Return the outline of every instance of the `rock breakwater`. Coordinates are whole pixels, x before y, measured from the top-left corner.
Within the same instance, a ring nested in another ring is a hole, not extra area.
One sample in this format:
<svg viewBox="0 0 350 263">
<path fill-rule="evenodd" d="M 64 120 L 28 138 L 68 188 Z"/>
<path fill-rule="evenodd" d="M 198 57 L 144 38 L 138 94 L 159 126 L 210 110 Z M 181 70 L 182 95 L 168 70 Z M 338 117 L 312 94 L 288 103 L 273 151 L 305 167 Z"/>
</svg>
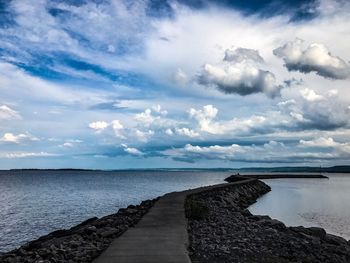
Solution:
<svg viewBox="0 0 350 263">
<path fill-rule="evenodd" d="M 187 211 L 188 219 L 188 230 L 190 242 L 189 251 L 192 262 L 210 263 L 241 262 L 330 262 L 350 262 L 350 243 L 341 237 L 328 234 L 321 228 L 287 227 L 281 222 L 266 216 L 253 215 L 247 210 L 248 206 L 255 202 L 257 198 L 270 190 L 269 186 L 258 180 L 244 184 L 228 185 L 227 187 L 194 194 L 187 198 L 187 210 L 199 207 L 199 212 L 195 213 L 196 216 L 191 216 L 191 211 Z"/>
<path fill-rule="evenodd" d="M 245 174 L 242 176 L 238 174 L 232 175 L 230 176 L 225 179 L 226 182 L 234 182 L 249 178 L 262 179 L 288 179 L 286 178 L 293 179 L 328 179 L 330 178 L 326 176 L 321 174 L 317 174 L 313 173 L 314 174 L 308 173 L 291 173 L 293 174 L 286 173 L 262 173 L 260 174 Z"/>
<path fill-rule="evenodd" d="M 51 262 L 58 263 L 74 263 L 79 262 L 83 263 L 90 262 L 109 246 L 112 241 L 123 233 L 129 228 L 133 226 L 145 215 L 158 199 L 154 199 L 141 202 L 141 204 L 135 206 L 131 205 L 126 208 L 119 209 L 117 213 L 106 216 L 99 219 L 97 217 L 89 219 L 67 230 L 58 230 L 53 232 L 34 241 L 28 243 L 15 250 L 0 255 L 0 262 L 5 263 L 47 263 Z"/>
</svg>

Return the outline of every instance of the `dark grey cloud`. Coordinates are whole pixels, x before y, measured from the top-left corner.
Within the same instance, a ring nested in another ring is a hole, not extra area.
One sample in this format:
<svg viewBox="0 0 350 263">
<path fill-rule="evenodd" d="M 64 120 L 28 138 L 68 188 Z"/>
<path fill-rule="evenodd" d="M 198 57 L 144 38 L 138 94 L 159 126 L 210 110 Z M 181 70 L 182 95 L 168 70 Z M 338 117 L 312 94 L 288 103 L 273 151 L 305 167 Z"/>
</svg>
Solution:
<svg viewBox="0 0 350 263">
<path fill-rule="evenodd" d="M 289 42 L 282 46 L 274 50 L 273 49 L 273 54 L 278 57 L 283 59 L 285 63 L 285 67 L 290 71 L 298 71 L 304 73 L 309 73 L 314 72 L 317 74 L 326 78 L 337 79 L 347 79 L 350 75 L 350 65 L 343 60 L 339 57 L 332 55 L 325 45 L 318 43 L 314 43 L 309 45 L 308 47 L 304 48 L 304 41 L 300 39 L 296 39 L 295 41 Z"/>
</svg>

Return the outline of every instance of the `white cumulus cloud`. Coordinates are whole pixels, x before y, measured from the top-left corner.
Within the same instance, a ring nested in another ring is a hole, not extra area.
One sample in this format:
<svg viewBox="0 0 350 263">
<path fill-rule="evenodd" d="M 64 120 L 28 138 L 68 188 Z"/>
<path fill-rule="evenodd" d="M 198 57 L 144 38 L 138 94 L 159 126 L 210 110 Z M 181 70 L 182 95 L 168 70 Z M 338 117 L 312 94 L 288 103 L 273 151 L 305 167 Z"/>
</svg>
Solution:
<svg viewBox="0 0 350 263">
<path fill-rule="evenodd" d="M 142 142 L 146 142 L 154 135 L 154 131 L 152 130 L 140 131 L 142 130 L 136 129 L 135 130 L 135 135 L 137 140 Z"/>
<path fill-rule="evenodd" d="M 184 128 L 176 128 L 175 130 L 178 135 L 190 137 L 192 138 L 200 136 L 200 134 L 194 130 L 190 129 L 186 127 L 182 127 Z"/>
<path fill-rule="evenodd" d="M 315 72 L 319 75 L 327 78 L 338 79 L 347 79 L 350 75 L 350 65 L 343 60 L 339 57 L 332 55 L 326 46 L 320 43 L 313 43 L 305 48 L 304 45 L 304 41 L 300 39 L 296 39 L 295 41 L 289 42 L 273 51 L 274 55 L 283 59 L 285 63 L 286 68 L 290 71 L 299 71 L 305 73 Z"/>
<path fill-rule="evenodd" d="M 136 148 L 132 147 L 130 147 L 126 144 L 122 144 L 122 148 L 123 147 L 125 152 L 132 155 L 141 156 L 145 154 Z"/>
<path fill-rule="evenodd" d="M 152 110 L 150 109 L 146 109 L 145 111 L 140 113 L 136 114 L 134 118 L 137 122 L 141 123 L 146 126 L 149 126 L 156 120 L 161 118 L 158 116 L 153 116 L 152 114 Z"/>
<path fill-rule="evenodd" d="M 99 132 L 107 128 L 110 125 L 107 122 L 103 121 L 95 121 L 97 122 L 93 122 L 89 124 L 89 127 L 92 129 L 97 130 L 95 131 Z"/>
<path fill-rule="evenodd" d="M 300 90 L 300 93 L 305 100 L 313 102 L 311 101 L 318 101 L 324 99 L 324 97 L 318 94 L 314 91 L 314 90 L 307 88 Z M 336 95 L 333 93 L 328 93 L 331 95 Z"/>
<path fill-rule="evenodd" d="M 170 136 L 171 136 L 175 133 L 172 131 L 173 130 L 169 128 L 165 130 L 165 133 Z"/>
<path fill-rule="evenodd" d="M 38 141 L 39 139 L 32 135 L 28 133 L 24 133 L 18 134 L 17 135 L 12 133 L 5 133 L 0 139 L 1 142 L 5 142 L 18 144 L 29 141 Z"/>
<path fill-rule="evenodd" d="M 258 131 L 266 126 L 271 125 L 278 120 L 268 119 L 263 116 L 258 116 L 254 115 L 249 117 L 243 118 L 235 118 L 228 120 L 215 120 L 219 110 L 212 105 L 206 105 L 202 109 L 198 109 L 190 108 L 189 113 L 190 117 L 195 119 L 198 124 L 198 129 L 204 132 L 214 135 L 234 135 L 252 132 L 253 131 Z"/>
<path fill-rule="evenodd" d="M 113 120 L 110 122 L 102 121 L 98 121 L 90 123 L 89 126 L 92 129 L 96 131 L 96 133 L 101 133 L 101 132 L 109 127 L 111 127 L 116 137 L 124 139 L 126 137 L 123 135 L 124 127 L 120 121 L 118 120 Z"/>
<path fill-rule="evenodd" d="M 224 59 L 220 64 L 214 65 L 208 63 L 203 66 L 201 71 L 198 76 L 198 83 L 207 86 L 213 86 L 225 93 L 230 94 L 238 94 L 243 96 L 255 93 L 263 93 L 270 97 L 278 96 L 282 87 L 281 85 L 277 85 L 275 75 L 269 71 L 261 69 L 259 64 L 263 62 L 263 58 L 260 56 L 258 51 L 244 48 L 240 48 L 233 50 L 226 50 Z"/>
<path fill-rule="evenodd" d="M 198 121 L 199 126 L 201 131 L 205 131 L 206 132 L 215 134 L 218 133 L 218 129 L 217 125 L 213 124 L 213 120 L 216 116 L 219 110 L 212 105 L 206 105 L 201 109 L 197 110 L 193 108 L 190 109 L 189 112 L 190 117 L 193 118 Z"/>
<path fill-rule="evenodd" d="M 124 127 L 119 120 L 113 120 L 111 123 L 112 128 L 116 137 L 122 138 L 126 138 L 125 137 L 122 133 L 122 132 L 124 128 Z"/>
</svg>

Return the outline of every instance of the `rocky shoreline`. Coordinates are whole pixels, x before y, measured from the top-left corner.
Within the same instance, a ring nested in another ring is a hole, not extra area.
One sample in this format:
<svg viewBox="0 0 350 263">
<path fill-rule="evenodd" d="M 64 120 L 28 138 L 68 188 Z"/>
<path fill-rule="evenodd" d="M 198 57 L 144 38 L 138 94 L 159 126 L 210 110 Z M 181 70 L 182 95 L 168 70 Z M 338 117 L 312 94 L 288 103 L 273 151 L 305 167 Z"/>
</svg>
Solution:
<svg viewBox="0 0 350 263">
<path fill-rule="evenodd" d="M 27 243 L 19 248 L 0 255 L 0 263 L 47 263 L 51 262 L 58 263 L 75 263 L 79 262 L 83 263 L 90 262 L 99 255 L 107 248 L 114 239 L 124 233 L 128 228 L 132 227 L 145 215 L 158 199 L 156 199 L 143 201 L 138 206 L 131 205 L 126 208 L 119 209 L 117 213 L 106 216 L 99 219 L 97 217 L 91 218 L 67 230 L 58 230 L 53 232 L 34 241 Z"/>
<path fill-rule="evenodd" d="M 186 203 L 186 212 L 188 219 L 188 230 L 190 242 L 189 251 L 192 262 L 196 263 L 255 262 L 333 262 L 350 262 L 350 242 L 340 237 L 328 234 L 323 228 L 287 227 L 281 222 L 265 216 L 252 215 L 246 208 L 255 202 L 258 197 L 270 191 L 270 187 L 261 181 L 256 180 L 245 184 L 228 185 L 227 187 L 194 194 L 188 197 Z"/>
</svg>

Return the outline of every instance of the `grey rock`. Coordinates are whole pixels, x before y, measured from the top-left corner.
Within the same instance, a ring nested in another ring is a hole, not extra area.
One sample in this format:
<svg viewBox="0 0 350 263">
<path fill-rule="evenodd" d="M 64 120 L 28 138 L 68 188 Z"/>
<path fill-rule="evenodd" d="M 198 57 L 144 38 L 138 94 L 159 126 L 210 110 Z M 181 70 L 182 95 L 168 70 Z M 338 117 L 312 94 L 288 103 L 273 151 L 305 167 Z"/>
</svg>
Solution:
<svg viewBox="0 0 350 263">
<path fill-rule="evenodd" d="M 326 236 L 326 232 L 323 228 L 315 227 L 309 227 L 308 229 L 312 235 L 313 235 L 320 238 L 321 239 L 322 239 Z"/>
<path fill-rule="evenodd" d="M 347 245 L 347 241 L 344 238 L 330 234 L 326 234 L 324 238 L 325 242 L 336 245 Z"/>
<path fill-rule="evenodd" d="M 89 234 L 89 235 L 97 231 L 97 228 L 94 226 L 91 226 L 84 228 L 84 233 Z"/>
<path fill-rule="evenodd" d="M 101 233 L 101 236 L 107 238 L 105 237 L 110 237 L 120 233 L 121 231 L 118 229 L 110 229 Z"/>
</svg>

